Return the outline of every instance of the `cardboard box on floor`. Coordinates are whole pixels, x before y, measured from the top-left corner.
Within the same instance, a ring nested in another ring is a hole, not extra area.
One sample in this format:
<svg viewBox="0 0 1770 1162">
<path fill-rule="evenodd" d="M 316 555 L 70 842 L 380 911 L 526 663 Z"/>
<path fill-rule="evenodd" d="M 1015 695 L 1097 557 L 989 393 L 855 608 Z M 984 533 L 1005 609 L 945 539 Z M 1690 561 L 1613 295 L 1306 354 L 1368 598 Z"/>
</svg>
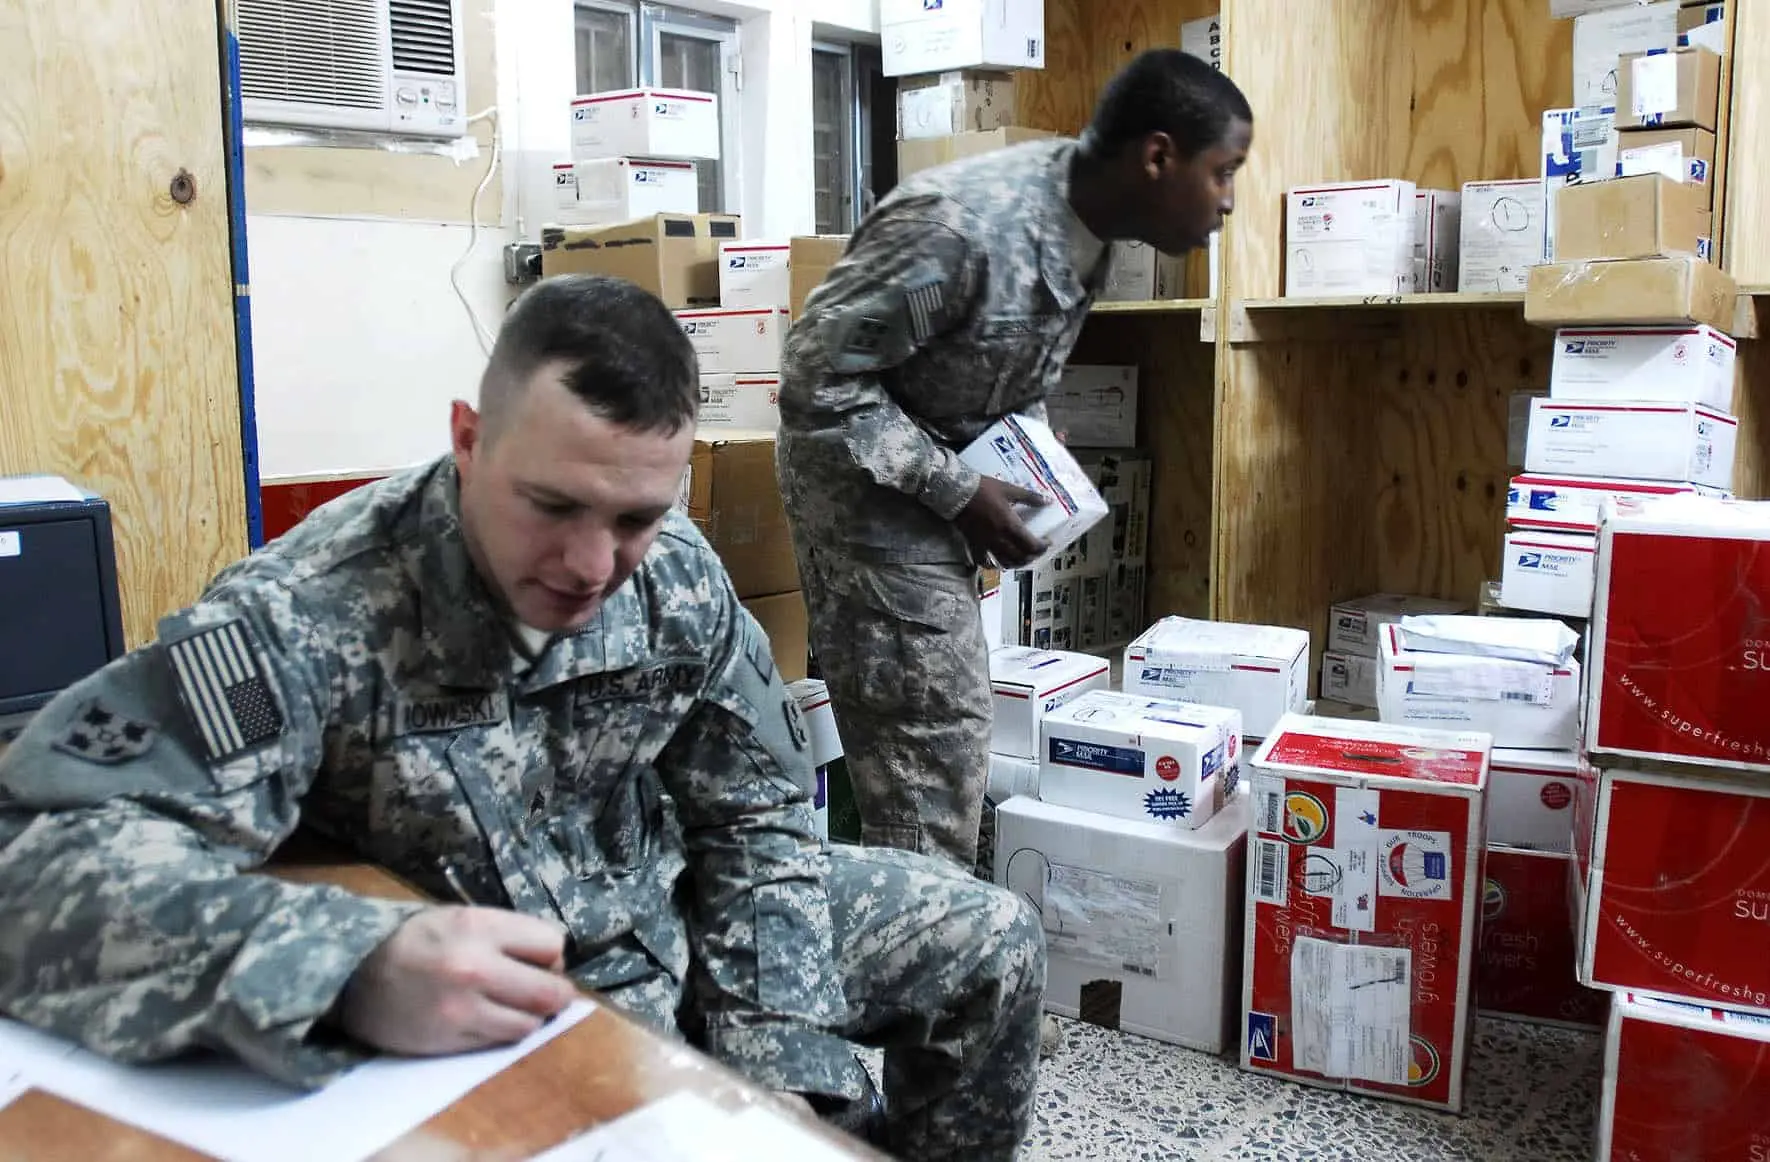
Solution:
<svg viewBox="0 0 1770 1162">
<path fill-rule="evenodd" d="M 789 306 L 791 319 L 802 315 L 805 299 L 821 283 L 845 251 L 849 241 L 849 235 L 813 235 L 792 237 L 789 244 L 790 292 Z"/>
<path fill-rule="evenodd" d="M 682 494 L 684 507 L 722 559 L 740 599 L 791 593 L 801 588 L 794 553 L 774 469 L 774 439 L 771 433 L 733 431 L 696 440 Z"/>
<path fill-rule="evenodd" d="M 1049 131 L 1022 127 L 1006 127 L 983 132 L 966 132 L 945 136 L 898 142 L 898 174 L 900 181 L 914 173 L 968 157 L 1031 141 L 1050 138 L 1057 135 Z"/>
<path fill-rule="evenodd" d="M 1708 257 L 1711 219 L 1708 186 L 1677 181 L 1658 173 L 1564 186 L 1555 192 L 1556 206 L 1553 249 L 1557 261 L 1616 260 L 1687 255 Z"/>
<path fill-rule="evenodd" d="M 659 214 L 622 223 L 597 226 L 547 226 L 542 233 L 542 277 L 570 273 L 598 273 L 627 279 L 654 293 L 672 310 L 719 305 L 719 243 L 742 237 L 741 217 L 728 214 Z"/>
<path fill-rule="evenodd" d="M 795 682 L 807 677 L 809 651 L 808 614 L 801 591 L 794 591 L 740 599 L 742 604 L 758 622 L 769 640 L 774 661 L 783 682 Z"/>
<path fill-rule="evenodd" d="M 1738 295 L 1737 286 L 1732 277 L 1708 261 L 1691 256 L 1618 261 L 1574 261 L 1539 265 L 1530 268 L 1525 299 L 1525 321 L 1542 326 L 1665 324 L 1707 324 L 1729 334 L 1734 330 Z"/>
</svg>

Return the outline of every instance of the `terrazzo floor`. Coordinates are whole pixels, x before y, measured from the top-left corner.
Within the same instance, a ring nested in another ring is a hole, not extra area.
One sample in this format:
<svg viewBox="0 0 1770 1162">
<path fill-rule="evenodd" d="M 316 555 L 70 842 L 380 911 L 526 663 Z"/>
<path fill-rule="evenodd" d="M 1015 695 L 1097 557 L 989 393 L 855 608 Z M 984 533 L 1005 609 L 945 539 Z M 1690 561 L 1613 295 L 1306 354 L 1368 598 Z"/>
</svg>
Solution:
<svg viewBox="0 0 1770 1162">
<path fill-rule="evenodd" d="M 1066 1037 L 1058 1054 L 1042 1063 L 1036 1120 L 1022 1155 L 1026 1162 L 1229 1159 L 1370 1162 L 1392 1159 L 1420 1162 L 1586 1162 L 1592 1158 L 1602 1059 L 1601 1035 L 1490 1019 L 1479 1019 L 1462 1117 L 1244 1073 L 1233 1061 L 1061 1018 Z"/>
</svg>

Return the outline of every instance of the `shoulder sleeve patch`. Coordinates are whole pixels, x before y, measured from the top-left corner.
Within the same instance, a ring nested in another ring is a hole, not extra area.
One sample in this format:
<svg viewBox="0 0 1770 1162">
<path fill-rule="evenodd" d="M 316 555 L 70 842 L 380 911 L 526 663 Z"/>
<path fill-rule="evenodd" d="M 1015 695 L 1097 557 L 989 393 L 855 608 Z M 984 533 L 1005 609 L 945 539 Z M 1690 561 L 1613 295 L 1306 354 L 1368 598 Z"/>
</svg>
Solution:
<svg viewBox="0 0 1770 1162">
<path fill-rule="evenodd" d="M 245 621 L 237 618 L 165 645 L 165 652 L 172 669 L 179 698 L 211 763 L 218 763 L 279 738 L 287 726 Z"/>
<path fill-rule="evenodd" d="M 57 750 L 76 758 L 103 765 L 113 765 L 139 758 L 150 750 L 158 734 L 157 727 L 107 708 L 97 700 L 90 700 L 80 707 L 69 724 L 50 743 Z"/>
</svg>

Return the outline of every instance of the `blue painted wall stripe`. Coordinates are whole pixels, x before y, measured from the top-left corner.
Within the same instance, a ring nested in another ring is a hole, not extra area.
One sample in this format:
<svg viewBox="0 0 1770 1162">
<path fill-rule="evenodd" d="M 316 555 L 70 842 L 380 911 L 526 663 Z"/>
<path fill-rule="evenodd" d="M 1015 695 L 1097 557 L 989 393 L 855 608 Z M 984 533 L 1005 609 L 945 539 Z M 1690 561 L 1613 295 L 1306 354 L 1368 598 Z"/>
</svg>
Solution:
<svg viewBox="0 0 1770 1162">
<path fill-rule="evenodd" d="M 232 6 L 222 5 L 222 46 L 224 82 L 224 128 L 236 329 L 236 346 L 239 380 L 244 481 L 249 544 L 254 550 L 264 543 L 258 459 L 259 449 L 256 421 L 245 196 L 243 134 L 239 50 L 236 32 L 227 15 Z"/>
</svg>

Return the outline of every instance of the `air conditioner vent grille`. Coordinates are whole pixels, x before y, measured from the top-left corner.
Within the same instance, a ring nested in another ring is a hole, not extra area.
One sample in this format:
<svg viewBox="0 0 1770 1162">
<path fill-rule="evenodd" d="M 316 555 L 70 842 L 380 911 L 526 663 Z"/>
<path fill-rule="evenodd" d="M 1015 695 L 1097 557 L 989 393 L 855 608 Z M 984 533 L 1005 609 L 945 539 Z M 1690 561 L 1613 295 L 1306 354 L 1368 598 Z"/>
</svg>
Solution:
<svg viewBox="0 0 1770 1162">
<path fill-rule="evenodd" d="M 389 0 L 392 58 L 396 71 L 450 76 L 455 72 L 454 33 L 450 0 Z"/>
<path fill-rule="evenodd" d="M 382 26 L 376 8 L 387 0 L 236 0 L 242 97 L 371 110 L 380 108 L 386 100 L 387 81 L 383 73 Z"/>
</svg>

